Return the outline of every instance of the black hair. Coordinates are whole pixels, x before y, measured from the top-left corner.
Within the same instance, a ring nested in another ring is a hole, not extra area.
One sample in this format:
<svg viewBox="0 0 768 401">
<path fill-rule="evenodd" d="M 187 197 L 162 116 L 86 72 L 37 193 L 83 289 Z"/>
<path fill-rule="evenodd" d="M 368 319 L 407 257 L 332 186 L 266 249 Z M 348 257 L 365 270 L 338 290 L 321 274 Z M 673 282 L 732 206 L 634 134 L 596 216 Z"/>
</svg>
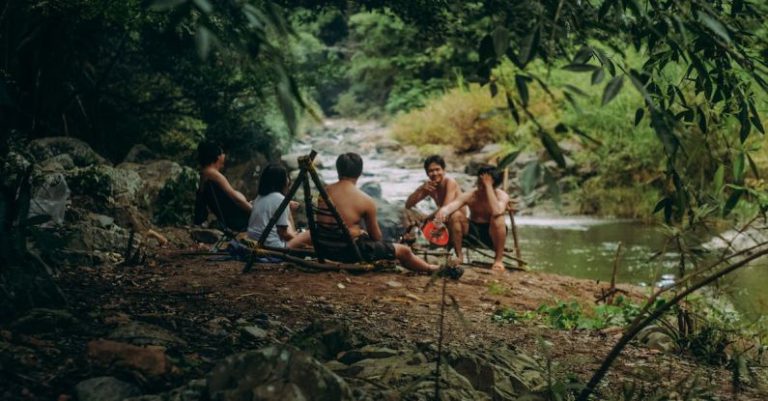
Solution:
<svg viewBox="0 0 768 401">
<path fill-rule="evenodd" d="M 198 155 L 198 161 L 201 167 L 207 166 L 217 161 L 219 155 L 223 154 L 224 152 L 221 146 L 214 142 L 210 141 L 204 141 L 199 144 L 197 149 Z"/>
<path fill-rule="evenodd" d="M 288 173 L 285 167 L 277 163 L 269 163 L 262 171 L 259 179 L 257 192 L 259 196 L 264 196 L 274 192 L 278 192 L 282 193 L 289 181 Z"/>
<path fill-rule="evenodd" d="M 445 169 L 446 165 L 444 159 L 439 155 L 432 155 L 428 157 L 427 157 L 424 162 L 424 170 L 427 171 L 430 164 L 435 163 L 442 167 L 441 168 Z"/>
<path fill-rule="evenodd" d="M 339 155 L 336 161 L 336 167 L 339 179 L 346 177 L 349 178 L 359 178 L 362 173 L 363 165 L 363 159 L 356 153 L 350 152 Z"/>
<path fill-rule="evenodd" d="M 485 164 L 480 166 L 477 172 L 477 176 L 479 177 L 484 174 L 489 174 L 493 180 L 493 184 L 494 188 L 499 187 L 502 182 L 502 177 L 498 170 L 493 166 Z"/>
</svg>

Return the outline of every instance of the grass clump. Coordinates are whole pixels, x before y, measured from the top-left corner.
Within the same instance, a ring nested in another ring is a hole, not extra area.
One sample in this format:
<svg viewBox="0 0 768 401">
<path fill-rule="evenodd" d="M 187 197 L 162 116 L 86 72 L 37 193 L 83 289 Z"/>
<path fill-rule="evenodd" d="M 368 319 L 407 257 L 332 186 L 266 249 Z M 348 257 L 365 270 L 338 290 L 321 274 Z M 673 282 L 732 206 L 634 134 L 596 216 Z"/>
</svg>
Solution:
<svg viewBox="0 0 768 401">
<path fill-rule="evenodd" d="M 395 138 L 405 143 L 418 145 L 425 144 L 434 144 L 451 145 L 459 154 L 481 149 L 485 145 L 503 140 L 509 128 L 509 121 L 503 114 L 505 103 L 501 96 L 492 97 L 487 89 L 474 84 L 464 88 L 456 88 L 449 91 L 442 96 L 430 100 L 424 107 L 399 116 L 394 120 L 393 133 Z"/>
</svg>

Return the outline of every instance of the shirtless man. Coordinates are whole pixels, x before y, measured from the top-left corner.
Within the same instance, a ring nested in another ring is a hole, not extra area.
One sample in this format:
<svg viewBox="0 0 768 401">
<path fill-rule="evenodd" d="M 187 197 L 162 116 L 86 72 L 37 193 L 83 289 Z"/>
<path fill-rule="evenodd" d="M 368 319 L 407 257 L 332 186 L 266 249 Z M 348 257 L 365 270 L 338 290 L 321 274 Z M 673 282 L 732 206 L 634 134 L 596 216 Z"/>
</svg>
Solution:
<svg viewBox="0 0 768 401">
<path fill-rule="evenodd" d="M 198 159 L 200 166 L 200 181 L 195 208 L 194 224 L 201 224 L 207 219 L 208 213 L 206 199 L 204 192 L 209 186 L 205 185 L 210 182 L 214 183 L 228 199 L 219 199 L 221 211 L 226 217 L 226 223 L 230 229 L 238 231 L 245 231 L 252 206 L 243 194 L 232 187 L 227 179 L 221 172 L 226 160 L 226 155 L 220 146 L 212 142 L 202 142 L 198 147 Z"/>
<path fill-rule="evenodd" d="M 349 229 L 364 259 L 368 261 L 396 259 L 405 267 L 418 272 L 431 273 L 438 270 L 438 266 L 430 264 L 413 254 L 409 247 L 401 244 L 396 244 L 382 240 L 382 234 L 376 216 L 376 203 L 372 198 L 357 188 L 357 182 L 362 173 L 363 161 L 357 153 L 344 153 L 337 158 L 336 167 L 339 178 L 338 182 L 326 186 L 327 191 L 341 217 Z M 287 245 L 294 248 L 299 244 L 310 242 L 309 231 L 300 234 Z M 333 217 L 317 215 L 318 222 L 332 222 Z M 363 223 L 367 231 L 363 230 Z"/>
<path fill-rule="evenodd" d="M 458 218 L 451 221 L 449 227 L 452 237 L 459 239 L 454 244 L 459 261 L 463 260 L 462 247 L 462 239 L 469 234 L 494 250 L 495 255 L 492 269 L 504 271 L 503 259 L 506 236 L 505 213 L 510 200 L 508 194 L 498 188 L 501 183 L 501 176 L 493 166 L 486 165 L 479 168 L 476 189 L 460 195 L 454 200 L 440 208 L 435 214 L 435 221 L 439 223 L 444 222 L 450 214 L 464 206 L 469 206 L 470 220 Z"/>
<path fill-rule="evenodd" d="M 405 208 L 410 209 L 427 197 L 431 197 L 439 208 L 452 201 L 458 197 L 461 193 L 461 189 L 455 179 L 445 176 L 445 161 L 440 155 L 433 155 L 426 158 L 424 162 L 424 168 L 429 180 L 420 186 L 406 199 Z M 462 219 L 466 220 L 465 208 L 461 208 L 448 216 L 449 222 L 455 219 Z M 430 219 L 434 217 L 434 213 L 424 219 Z M 454 246 L 456 247 L 456 238 L 452 237 Z M 458 238 L 460 248 L 461 238 Z"/>
</svg>

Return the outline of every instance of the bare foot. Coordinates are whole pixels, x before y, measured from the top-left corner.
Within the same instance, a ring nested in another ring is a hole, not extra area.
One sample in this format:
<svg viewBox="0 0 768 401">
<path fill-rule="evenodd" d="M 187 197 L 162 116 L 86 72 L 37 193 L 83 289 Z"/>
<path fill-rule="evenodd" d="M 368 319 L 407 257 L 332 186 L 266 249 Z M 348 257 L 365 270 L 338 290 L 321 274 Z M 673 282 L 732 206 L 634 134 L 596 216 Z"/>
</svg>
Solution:
<svg viewBox="0 0 768 401">
<path fill-rule="evenodd" d="M 494 262 L 492 266 L 491 267 L 492 270 L 496 272 L 506 272 L 506 270 L 502 262 Z"/>
</svg>

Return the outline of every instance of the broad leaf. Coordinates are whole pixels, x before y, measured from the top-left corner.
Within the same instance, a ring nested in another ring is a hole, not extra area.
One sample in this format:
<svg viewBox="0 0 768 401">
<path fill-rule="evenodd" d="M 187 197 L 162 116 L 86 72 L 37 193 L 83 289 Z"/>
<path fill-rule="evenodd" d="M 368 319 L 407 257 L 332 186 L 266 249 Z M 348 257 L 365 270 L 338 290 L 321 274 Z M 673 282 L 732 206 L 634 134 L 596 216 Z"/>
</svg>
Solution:
<svg viewBox="0 0 768 401">
<path fill-rule="evenodd" d="M 518 125 L 519 123 L 520 125 L 520 117 L 516 107 L 512 98 L 509 92 L 507 90 L 505 93 L 506 96 L 507 106 L 512 116 Z"/>
<path fill-rule="evenodd" d="M 588 46 L 583 46 L 575 55 L 572 62 L 574 64 L 586 64 L 590 60 L 593 55 L 593 50 Z"/>
<path fill-rule="evenodd" d="M 741 197 L 745 191 L 742 189 L 736 189 L 729 197 L 726 202 L 723 208 L 723 217 L 728 216 L 733 209 L 738 203 Z"/>
<path fill-rule="evenodd" d="M 725 169 L 724 165 L 721 164 L 716 171 L 714 177 L 715 192 L 718 194 L 721 192 L 724 186 L 724 179 Z"/>
<path fill-rule="evenodd" d="M 532 60 L 538 50 L 540 38 L 540 31 L 539 27 L 535 27 L 533 31 L 522 41 L 520 52 L 520 56 L 519 60 L 521 64 L 521 67 L 525 67 L 526 64 Z"/>
<path fill-rule="evenodd" d="M 602 82 L 605 76 L 605 71 L 603 68 L 599 68 L 592 73 L 591 79 L 591 83 L 592 85 L 596 85 Z"/>
<path fill-rule="evenodd" d="M 623 84 L 623 75 L 619 75 L 611 79 L 606 85 L 604 90 L 601 104 L 605 105 L 611 101 L 619 92 Z"/>
<path fill-rule="evenodd" d="M 743 152 L 740 152 L 735 158 L 733 162 L 733 172 L 734 182 L 740 183 L 743 182 L 745 170 L 745 156 Z"/>
<path fill-rule="evenodd" d="M 705 12 L 699 12 L 697 14 L 702 23 L 714 32 L 719 36 L 727 43 L 731 43 L 731 39 L 725 26 L 721 22 Z"/>
</svg>

